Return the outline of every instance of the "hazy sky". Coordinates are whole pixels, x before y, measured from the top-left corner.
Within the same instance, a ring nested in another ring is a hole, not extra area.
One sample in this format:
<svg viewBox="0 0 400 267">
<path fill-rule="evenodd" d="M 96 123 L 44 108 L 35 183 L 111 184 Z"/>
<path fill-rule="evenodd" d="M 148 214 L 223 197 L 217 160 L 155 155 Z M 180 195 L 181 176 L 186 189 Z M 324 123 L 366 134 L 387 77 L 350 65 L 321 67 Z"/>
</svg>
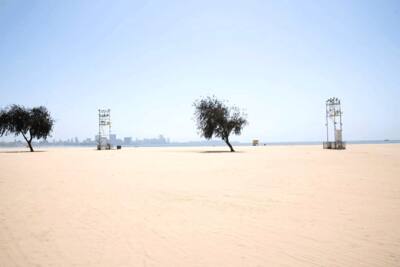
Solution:
<svg viewBox="0 0 400 267">
<path fill-rule="evenodd" d="M 250 123 L 241 136 L 232 140 L 247 141 L 256 138 L 266 141 L 305 141 L 322 140 L 325 136 L 325 100 L 333 95 L 342 99 L 344 114 L 344 138 L 348 140 L 363 139 L 400 139 L 400 1 L 185 1 L 33 1 L 0 0 L 0 107 L 15 103 L 29 106 L 46 105 L 56 120 L 53 138 L 92 137 L 97 133 L 97 109 L 101 107 L 111 108 L 113 130 L 118 136 L 149 137 L 163 134 L 175 141 L 199 140 L 193 119 L 193 101 L 201 96 L 214 95 L 245 109 Z"/>
</svg>

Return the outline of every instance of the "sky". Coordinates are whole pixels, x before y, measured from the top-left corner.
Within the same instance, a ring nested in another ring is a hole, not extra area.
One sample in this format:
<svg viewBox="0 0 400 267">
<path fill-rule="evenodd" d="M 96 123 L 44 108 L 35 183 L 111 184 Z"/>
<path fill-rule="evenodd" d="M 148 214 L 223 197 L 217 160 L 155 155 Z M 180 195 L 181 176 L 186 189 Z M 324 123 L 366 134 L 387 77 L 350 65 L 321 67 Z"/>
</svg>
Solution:
<svg viewBox="0 0 400 267">
<path fill-rule="evenodd" d="M 162 134 L 174 141 L 201 140 L 195 127 L 193 102 L 200 97 L 213 95 L 243 109 L 247 114 L 249 123 L 240 136 L 232 137 L 234 141 L 250 142 L 253 138 L 267 142 L 292 141 L 322 141 L 325 137 L 325 100 L 333 96 L 342 99 L 343 119 L 343 136 L 345 140 L 367 140 L 400 139 L 400 1 L 200 1 L 108 1 L 98 0 L 70 1 L 0 0 L 0 108 L 16 103 L 30 107 L 43 105 L 48 108 L 56 122 L 51 139 L 93 138 L 97 131 L 97 109 L 111 108 L 112 130 L 118 137 L 131 136 L 135 138 L 154 137 Z"/>
</svg>

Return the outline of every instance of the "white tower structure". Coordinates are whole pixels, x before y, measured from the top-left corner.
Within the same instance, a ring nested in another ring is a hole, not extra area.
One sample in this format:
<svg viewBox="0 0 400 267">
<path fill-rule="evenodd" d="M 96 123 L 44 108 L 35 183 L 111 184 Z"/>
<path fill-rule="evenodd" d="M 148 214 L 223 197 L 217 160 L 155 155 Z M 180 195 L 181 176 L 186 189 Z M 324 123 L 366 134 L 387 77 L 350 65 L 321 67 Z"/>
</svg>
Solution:
<svg viewBox="0 0 400 267">
<path fill-rule="evenodd" d="M 326 136 L 327 140 L 323 143 L 323 147 L 327 149 L 345 149 L 345 143 L 342 139 L 342 125 L 343 127 L 342 119 L 341 100 L 335 97 L 331 97 L 326 102 Z M 329 125 L 333 130 L 334 141 L 329 141 Z"/>
<path fill-rule="evenodd" d="M 99 130 L 97 138 L 97 148 L 98 150 L 107 149 L 111 149 L 110 137 L 111 131 L 111 126 L 110 109 L 100 109 L 98 110 Z"/>
</svg>

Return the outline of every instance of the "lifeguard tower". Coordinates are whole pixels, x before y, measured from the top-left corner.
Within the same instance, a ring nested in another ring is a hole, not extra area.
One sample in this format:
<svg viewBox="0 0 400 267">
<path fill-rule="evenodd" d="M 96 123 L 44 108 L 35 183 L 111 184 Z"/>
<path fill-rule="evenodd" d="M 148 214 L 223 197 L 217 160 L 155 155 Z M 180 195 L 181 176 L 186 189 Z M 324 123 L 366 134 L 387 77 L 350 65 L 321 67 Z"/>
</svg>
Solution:
<svg viewBox="0 0 400 267">
<path fill-rule="evenodd" d="M 100 109 L 98 110 L 99 130 L 97 140 L 97 149 L 100 150 L 110 150 L 112 146 L 110 142 L 111 126 L 110 109 Z"/>
<path fill-rule="evenodd" d="M 331 97 L 326 102 L 326 138 L 327 138 L 326 142 L 323 142 L 323 149 L 345 149 L 346 144 L 342 139 L 342 116 L 341 103 L 340 99 L 335 97 Z M 334 141 L 329 141 L 329 125 L 333 129 Z"/>
</svg>

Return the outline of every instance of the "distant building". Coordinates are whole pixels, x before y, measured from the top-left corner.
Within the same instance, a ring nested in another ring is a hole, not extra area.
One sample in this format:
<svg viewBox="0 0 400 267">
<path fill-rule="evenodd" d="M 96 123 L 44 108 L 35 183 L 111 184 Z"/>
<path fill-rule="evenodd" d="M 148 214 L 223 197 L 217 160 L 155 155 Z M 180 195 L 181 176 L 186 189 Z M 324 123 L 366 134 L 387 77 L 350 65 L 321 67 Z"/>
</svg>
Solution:
<svg viewBox="0 0 400 267">
<path fill-rule="evenodd" d="M 130 137 L 124 137 L 123 144 L 126 145 L 131 145 L 132 143 L 132 138 Z"/>
<path fill-rule="evenodd" d="M 87 138 L 81 143 L 86 144 L 92 144 L 92 140 L 89 138 Z M 94 140 L 93 142 L 95 142 Z"/>
<path fill-rule="evenodd" d="M 117 138 L 116 134 L 110 134 L 110 140 L 109 140 L 111 145 L 116 145 L 117 143 Z"/>
</svg>

